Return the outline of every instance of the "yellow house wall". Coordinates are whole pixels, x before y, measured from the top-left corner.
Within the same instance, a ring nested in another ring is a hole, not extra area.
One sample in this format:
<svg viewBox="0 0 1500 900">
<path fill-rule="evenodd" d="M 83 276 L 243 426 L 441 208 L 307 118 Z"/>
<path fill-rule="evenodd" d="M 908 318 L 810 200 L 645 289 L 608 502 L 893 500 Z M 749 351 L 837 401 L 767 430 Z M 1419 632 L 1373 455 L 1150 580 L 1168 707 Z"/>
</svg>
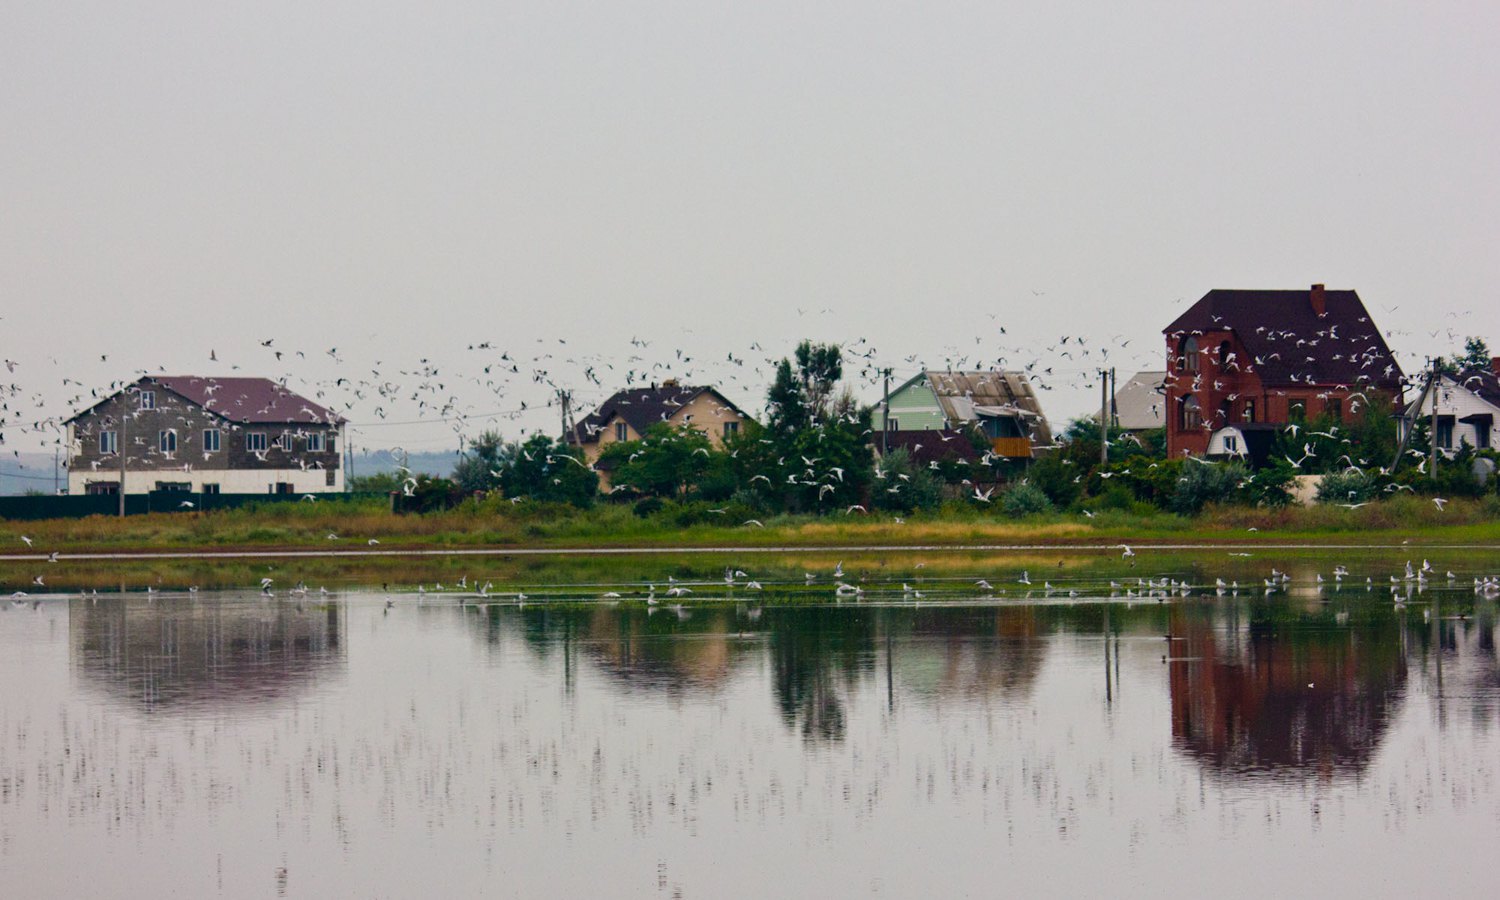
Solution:
<svg viewBox="0 0 1500 900">
<path fill-rule="evenodd" d="M 744 417 L 733 410 L 723 407 L 712 394 L 706 392 L 700 394 L 675 412 L 668 422 L 674 425 L 687 425 L 706 434 L 709 438 L 711 445 L 717 448 L 723 445 L 723 423 L 728 422 L 744 422 Z"/>
</svg>

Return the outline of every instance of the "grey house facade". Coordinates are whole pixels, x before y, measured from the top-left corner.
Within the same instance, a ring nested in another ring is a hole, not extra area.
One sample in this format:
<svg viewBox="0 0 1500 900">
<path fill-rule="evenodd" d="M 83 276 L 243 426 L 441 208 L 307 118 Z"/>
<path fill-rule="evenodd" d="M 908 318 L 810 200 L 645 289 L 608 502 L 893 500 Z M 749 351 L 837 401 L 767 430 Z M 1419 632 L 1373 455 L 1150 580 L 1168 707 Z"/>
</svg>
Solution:
<svg viewBox="0 0 1500 900">
<path fill-rule="evenodd" d="M 214 493 L 284 493 L 313 494 L 343 491 L 344 419 L 269 379 L 163 376 L 142 378 L 68 420 L 68 482 L 70 494 L 117 494 L 123 481 L 125 493 L 173 490 Z"/>
</svg>

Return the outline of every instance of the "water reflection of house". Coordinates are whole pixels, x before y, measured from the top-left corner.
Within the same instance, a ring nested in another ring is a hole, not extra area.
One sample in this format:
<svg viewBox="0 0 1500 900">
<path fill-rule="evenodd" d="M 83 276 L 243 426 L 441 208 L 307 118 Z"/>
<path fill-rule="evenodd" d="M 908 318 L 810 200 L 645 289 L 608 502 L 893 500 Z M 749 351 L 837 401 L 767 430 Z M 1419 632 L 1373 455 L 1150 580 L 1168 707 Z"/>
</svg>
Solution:
<svg viewBox="0 0 1500 900">
<path fill-rule="evenodd" d="M 730 676 L 736 657 L 744 658 L 760 643 L 737 637 L 745 622 L 737 622 L 733 608 L 694 608 L 684 620 L 672 609 L 655 612 L 600 609 L 591 610 L 582 620 L 581 647 L 605 674 L 636 686 L 670 690 L 718 687 Z"/>
<path fill-rule="evenodd" d="M 1220 626 L 1208 620 L 1180 615 L 1174 618 L 1169 671 L 1173 737 L 1178 747 L 1214 769 L 1233 773 L 1295 769 L 1314 771 L 1325 775 L 1362 770 L 1369 762 L 1400 701 L 1407 676 L 1396 623 L 1350 628 L 1283 627 L 1268 623 Z"/>
<path fill-rule="evenodd" d="M 245 602 L 131 598 L 97 603 L 76 600 L 69 607 L 71 656 L 85 683 L 156 711 L 185 711 L 282 700 L 308 689 L 314 682 L 342 670 L 345 661 L 343 605 L 330 603 L 304 607 L 256 600 Z"/>
<path fill-rule="evenodd" d="M 540 658 L 560 653 L 564 658 L 566 674 L 571 677 L 574 655 L 586 658 L 601 673 L 632 688 L 663 691 L 698 690 L 719 685 L 731 676 L 734 665 L 760 645 L 762 636 L 747 632 L 750 624 L 732 607 L 644 610 L 600 606 L 584 609 L 517 608 L 494 605 L 476 611 L 475 624 L 482 624 L 485 641 L 498 645 L 505 633 L 519 634 Z"/>
<path fill-rule="evenodd" d="M 1005 699 L 1022 701 L 1029 697 L 1044 662 L 1047 644 L 1041 637 L 1043 631 L 1035 605 L 959 610 L 922 610 L 913 616 L 907 637 L 893 653 L 893 667 L 904 690 L 934 702 Z"/>
</svg>

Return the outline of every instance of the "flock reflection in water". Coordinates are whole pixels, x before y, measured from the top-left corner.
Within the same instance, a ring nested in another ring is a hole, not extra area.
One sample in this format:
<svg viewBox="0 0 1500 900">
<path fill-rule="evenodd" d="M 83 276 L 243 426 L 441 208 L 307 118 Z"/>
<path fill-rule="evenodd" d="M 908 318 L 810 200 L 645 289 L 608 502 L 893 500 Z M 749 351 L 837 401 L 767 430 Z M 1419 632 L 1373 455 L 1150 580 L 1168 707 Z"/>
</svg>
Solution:
<svg viewBox="0 0 1500 900">
<path fill-rule="evenodd" d="M 1104 705 L 1116 703 L 1123 665 L 1159 667 L 1170 705 L 1171 745 L 1212 773 L 1230 776 L 1299 772 L 1327 777 L 1357 774 L 1370 763 L 1407 696 L 1412 671 L 1421 671 L 1440 714 L 1494 722 L 1500 702 L 1495 605 L 1469 605 L 1449 615 L 1437 595 L 1429 607 L 1402 609 L 1374 602 L 1191 598 L 1168 604 L 819 605 L 805 606 L 721 604 L 671 609 L 590 605 L 460 604 L 439 598 L 406 602 L 397 612 L 463 629 L 494 651 L 517 641 L 538 663 L 554 667 L 566 696 L 585 677 L 626 695 L 696 700 L 718 696 L 740 679 L 764 679 L 784 726 L 809 745 L 836 744 L 847 737 L 851 704 L 875 702 L 897 717 L 909 706 L 988 705 L 1027 706 L 1060 635 L 1097 651 L 1098 692 Z M 327 598 L 301 603 L 229 595 L 217 598 L 82 598 L 68 601 L 68 631 L 73 669 L 84 689 L 149 715 L 169 716 L 284 703 L 346 676 L 349 604 L 375 603 L 372 597 Z M 383 624 L 400 625 L 386 612 Z"/>
</svg>

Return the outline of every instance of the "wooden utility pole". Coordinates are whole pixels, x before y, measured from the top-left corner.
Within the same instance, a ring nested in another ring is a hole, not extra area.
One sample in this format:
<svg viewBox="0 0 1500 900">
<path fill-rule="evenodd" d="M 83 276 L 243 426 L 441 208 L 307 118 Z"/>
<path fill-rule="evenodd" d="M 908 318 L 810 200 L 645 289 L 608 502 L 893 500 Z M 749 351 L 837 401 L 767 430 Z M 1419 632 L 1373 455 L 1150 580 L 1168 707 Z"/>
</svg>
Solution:
<svg viewBox="0 0 1500 900">
<path fill-rule="evenodd" d="M 890 405 L 890 380 L 892 372 L 891 368 L 885 368 L 883 372 L 884 379 L 882 429 L 881 434 L 881 452 L 883 458 L 888 452 L 889 419 Z"/>
<path fill-rule="evenodd" d="M 1101 465 L 1108 465 L 1109 404 L 1110 399 L 1109 392 L 1108 372 L 1103 369 L 1099 369 L 1101 393 L 1100 432 L 1101 441 L 1100 458 Z"/>
<path fill-rule="evenodd" d="M 122 519 L 126 514 L 126 450 L 128 446 L 128 424 L 129 416 L 127 394 L 121 393 L 122 412 L 120 418 L 120 428 L 118 434 L 118 443 L 116 450 L 119 461 L 119 482 L 118 491 L 119 497 L 118 514 Z"/>
<path fill-rule="evenodd" d="M 1110 368 L 1110 399 L 1109 403 L 1110 419 L 1111 426 L 1118 430 L 1118 412 L 1116 399 L 1118 394 L 1117 375 L 1115 366 Z"/>
<path fill-rule="evenodd" d="M 1433 358 L 1432 363 L 1432 370 L 1430 375 L 1431 395 L 1430 444 L 1430 477 L 1435 483 L 1438 473 L 1438 396 L 1441 384 L 1437 358 Z"/>
<path fill-rule="evenodd" d="M 557 392 L 560 408 L 562 432 L 563 439 L 567 441 L 571 430 L 570 413 L 570 392 L 560 389 Z"/>
</svg>

